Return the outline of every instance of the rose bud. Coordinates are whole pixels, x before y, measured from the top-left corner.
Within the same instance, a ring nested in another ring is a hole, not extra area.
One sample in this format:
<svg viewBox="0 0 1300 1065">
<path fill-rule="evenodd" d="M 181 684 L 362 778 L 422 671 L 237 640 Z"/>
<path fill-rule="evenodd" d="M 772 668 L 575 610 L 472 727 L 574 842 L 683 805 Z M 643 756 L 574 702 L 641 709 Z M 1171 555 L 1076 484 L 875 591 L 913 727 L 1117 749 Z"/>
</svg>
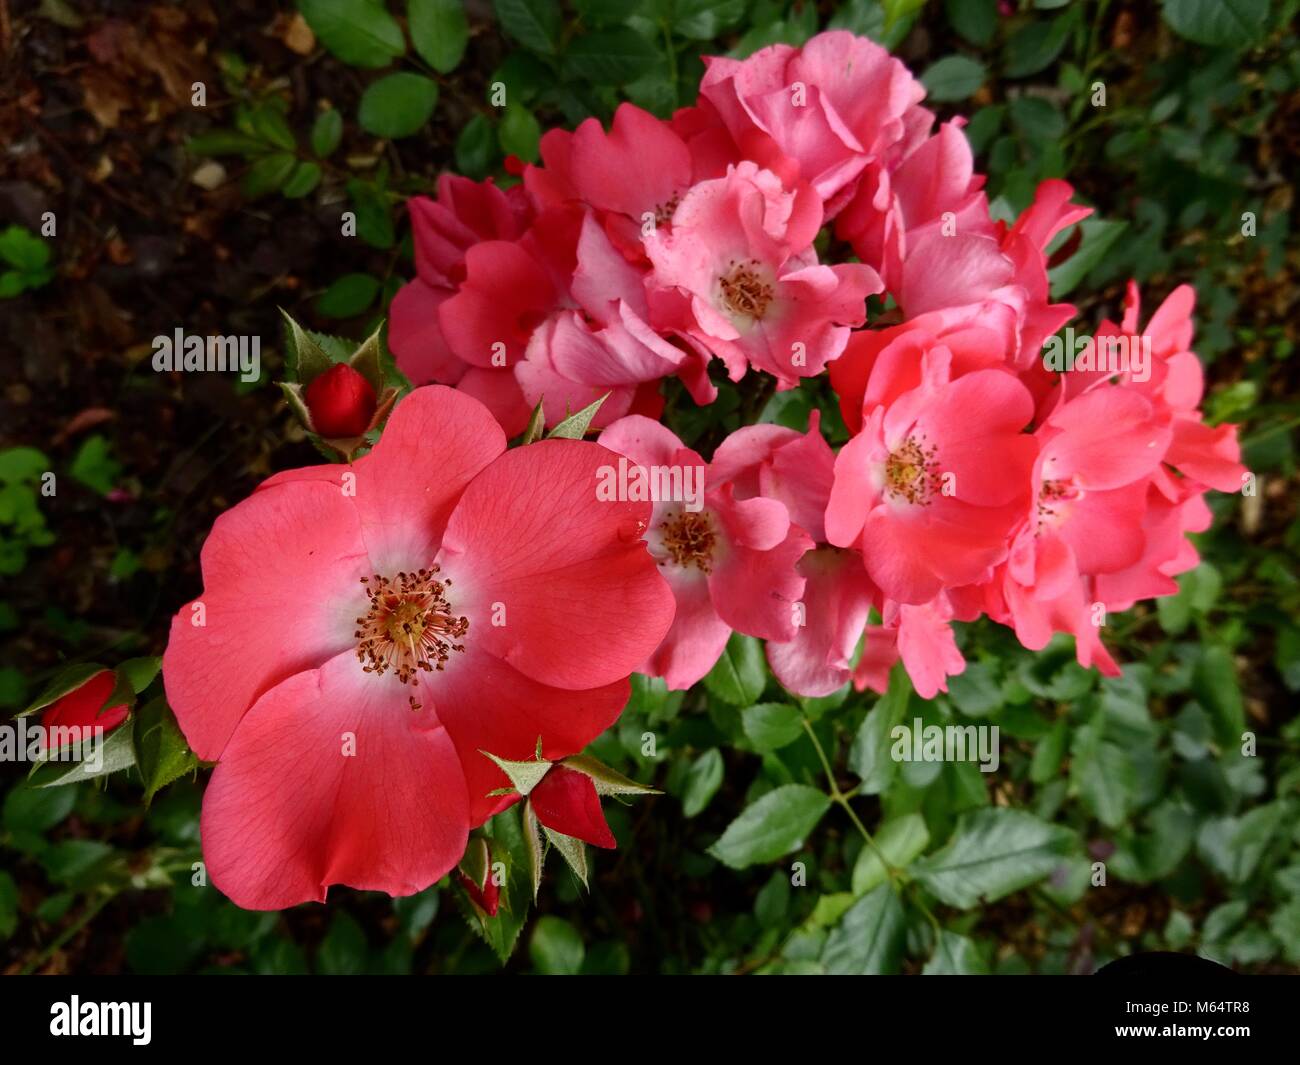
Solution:
<svg viewBox="0 0 1300 1065">
<path fill-rule="evenodd" d="M 92 676 L 77 688 L 61 697 L 42 712 L 41 723 L 47 731 L 51 750 L 58 746 L 56 740 L 81 735 L 80 730 L 100 727 L 107 733 L 118 727 L 128 716 L 129 708 L 126 703 L 101 710 L 115 688 L 116 678 L 112 670 L 102 670 Z M 76 733 L 54 733 L 53 729 L 78 729 Z"/>
<path fill-rule="evenodd" d="M 492 858 L 490 844 L 479 836 L 470 840 L 456 873 L 460 883 L 474 904 L 488 917 L 496 917 L 499 906 L 500 886 L 496 883 L 492 871 Z"/>
<path fill-rule="evenodd" d="M 323 372 L 308 384 L 304 392 L 304 397 L 315 431 L 324 438 L 344 438 L 362 436 L 368 429 L 377 406 L 376 394 L 372 386 L 360 372 L 348 365 L 340 363 Z"/>
</svg>

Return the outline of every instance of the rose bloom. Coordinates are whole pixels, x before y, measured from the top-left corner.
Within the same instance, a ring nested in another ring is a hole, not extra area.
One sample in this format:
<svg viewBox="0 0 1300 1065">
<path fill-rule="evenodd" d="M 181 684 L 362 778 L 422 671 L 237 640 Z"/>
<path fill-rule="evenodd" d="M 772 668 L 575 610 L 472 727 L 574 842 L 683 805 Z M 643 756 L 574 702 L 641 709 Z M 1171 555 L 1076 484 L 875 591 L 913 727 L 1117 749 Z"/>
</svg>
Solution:
<svg viewBox="0 0 1300 1065">
<path fill-rule="evenodd" d="M 398 405 L 378 445 L 353 464 L 309 467 L 276 475 L 218 519 L 202 553 L 203 594 L 174 618 L 163 667 L 167 696 L 197 757 L 217 763 L 204 798 L 201 824 L 205 859 L 215 885 L 242 907 L 269 910 L 324 897 L 331 883 L 407 896 L 446 875 L 464 852 L 468 832 L 513 800 L 488 794 L 510 783 L 482 751 L 515 761 L 532 757 L 540 737 L 544 758 L 558 759 L 578 751 L 615 720 L 629 694 L 628 674 L 656 648 L 673 621 L 673 597 L 641 540 L 651 516 L 649 503 L 597 501 L 597 470 L 615 457 L 596 443 L 551 439 L 506 452 L 503 431 L 485 406 L 460 392 L 436 385 L 415 390 Z"/>
</svg>

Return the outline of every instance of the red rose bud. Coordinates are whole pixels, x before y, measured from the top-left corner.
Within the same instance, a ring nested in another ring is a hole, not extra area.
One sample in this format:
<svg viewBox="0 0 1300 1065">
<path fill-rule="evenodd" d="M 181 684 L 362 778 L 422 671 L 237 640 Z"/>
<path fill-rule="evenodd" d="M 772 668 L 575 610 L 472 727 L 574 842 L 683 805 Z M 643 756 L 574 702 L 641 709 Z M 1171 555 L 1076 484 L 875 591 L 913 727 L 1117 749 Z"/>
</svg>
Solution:
<svg viewBox="0 0 1300 1065">
<path fill-rule="evenodd" d="M 129 707 L 125 704 L 100 710 L 113 692 L 116 682 L 115 674 L 109 670 L 101 670 L 78 687 L 60 698 L 42 712 L 41 722 L 47 731 L 47 741 L 51 750 L 56 749 L 62 739 L 83 737 L 80 730 L 98 726 L 107 733 L 118 727 L 128 717 Z M 75 733 L 51 733 L 50 729 L 78 729 Z"/>
<path fill-rule="evenodd" d="M 304 389 L 304 399 L 310 414 L 314 431 L 326 439 L 338 439 L 362 436 L 368 429 L 377 407 L 376 395 L 371 385 L 361 373 L 346 364 L 336 364 L 312 380 Z"/>
<path fill-rule="evenodd" d="M 494 881 L 490 843 L 480 837 L 471 837 L 457 871 L 458 880 L 475 905 L 489 917 L 496 916 L 499 904 L 500 886 Z"/>
<path fill-rule="evenodd" d="M 529 794 L 534 813 L 540 823 L 553 830 L 602 848 L 611 849 L 616 848 L 616 841 L 604 817 L 593 781 L 586 775 L 557 764 L 553 766 Z"/>
<path fill-rule="evenodd" d="M 489 872 L 481 888 L 475 882 L 462 872 L 457 873 L 461 885 L 472 900 L 489 917 L 495 917 L 498 913 L 500 889 Z"/>
</svg>

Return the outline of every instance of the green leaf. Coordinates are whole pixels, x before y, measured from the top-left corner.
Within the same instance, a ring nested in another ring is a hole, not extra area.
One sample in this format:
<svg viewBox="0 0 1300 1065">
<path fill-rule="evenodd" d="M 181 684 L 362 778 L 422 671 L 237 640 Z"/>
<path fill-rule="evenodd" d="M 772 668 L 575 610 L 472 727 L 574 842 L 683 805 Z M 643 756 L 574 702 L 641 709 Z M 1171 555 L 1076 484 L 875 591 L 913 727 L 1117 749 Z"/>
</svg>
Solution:
<svg viewBox="0 0 1300 1065">
<path fill-rule="evenodd" d="M 994 670 L 986 663 L 977 661 L 968 663 L 963 672 L 949 678 L 949 696 L 954 705 L 964 714 L 970 717 L 984 717 L 1001 707 L 1004 703 L 1001 687 Z"/>
<path fill-rule="evenodd" d="M 1076 731 L 1071 746 L 1070 778 L 1073 785 L 1086 805 L 1105 826 L 1117 829 L 1125 822 L 1135 803 L 1138 781 L 1136 766 L 1125 748 L 1104 738 L 1098 721 Z"/>
<path fill-rule="evenodd" d="M 638 11 L 641 6 L 641 0 L 573 0 L 572 7 L 585 24 L 591 26 L 613 25 L 624 21 Z"/>
<path fill-rule="evenodd" d="M 93 882 L 93 874 L 98 873 L 113 856 L 113 848 L 103 841 L 76 839 L 55 843 L 40 854 L 39 861 L 50 879 L 56 882 L 76 886 Z"/>
<path fill-rule="evenodd" d="M 575 78 L 598 85 L 623 85 L 636 80 L 657 68 L 661 62 L 659 51 L 644 37 L 628 26 L 593 32 L 574 39 L 565 53 L 566 70 Z"/>
<path fill-rule="evenodd" d="M 761 643 L 756 639 L 734 632 L 718 661 L 704 678 L 704 686 L 715 697 L 734 706 L 747 706 L 758 702 L 766 685 L 766 666 Z"/>
<path fill-rule="evenodd" d="M 1217 47 L 1242 48 L 1256 41 L 1264 31 L 1267 22 L 1269 7 L 1268 0 L 1163 0 L 1162 13 L 1165 21 L 1181 36 L 1196 43 Z"/>
<path fill-rule="evenodd" d="M 554 426 L 547 435 L 547 439 L 565 439 L 582 440 L 589 429 L 591 423 L 603 403 L 608 397 L 610 393 L 606 393 L 585 408 L 565 418 Z"/>
<path fill-rule="evenodd" d="M 940 932 L 933 954 L 923 969 L 923 975 L 987 975 L 989 971 L 987 964 L 972 940 L 967 937 L 945 929 Z"/>
<path fill-rule="evenodd" d="M 1069 831 L 1041 820 L 1028 812 L 1008 808 L 992 807 L 977 810 L 964 816 L 959 822 L 950 841 L 942 849 L 915 862 L 911 868 L 911 875 L 942 901 L 961 908 L 970 908 L 984 901 L 993 901 L 1046 877 L 1059 865 L 1074 839 Z"/>
<path fill-rule="evenodd" d="M 340 145 L 343 132 L 343 118 L 338 110 L 331 108 L 319 113 L 314 121 L 310 136 L 310 142 L 313 153 L 323 159 L 331 155 Z"/>
<path fill-rule="evenodd" d="M 1064 755 L 1069 734 L 1068 723 L 1064 717 L 1057 721 L 1048 734 L 1038 741 L 1031 761 L 1030 778 L 1035 784 L 1045 784 L 1058 774 Z"/>
<path fill-rule="evenodd" d="M 1088 218 L 1079 223 L 1083 236 L 1078 248 L 1070 258 L 1049 270 L 1052 299 L 1062 299 L 1070 293 L 1104 257 L 1127 227 L 1127 222 Z"/>
<path fill-rule="evenodd" d="M 6 795 L 3 808 L 3 823 L 5 830 L 11 833 L 24 833 L 41 834 L 58 825 L 70 815 L 77 801 L 76 789 L 63 789 L 55 791 L 42 790 L 19 784 Z"/>
<path fill-rule="evenodd" d="M 302 198 L 310 194 L 318 185 L 322 176 L 322 170 L 319 164 L 308 161 L 298 162 L 293 172 L 281 189 L 282 195 L 289 199 L 295 199 Z"/>
<path fill-rule="evenodd" d="M 528 49 L 546 55 L 552 55 L 556 52 L 561 32 L 562 16 L 559 4 L 554 0 L 494 0 L 494 7 L 499 22 L 506 33 Z"/>
<path fill-rule="evenodd" d="M 25 228 L 17 225 L 10 225 L 0 232 L 0 258 L 21 272 L 28 273 L 37 273 L 46 267 L 51 257 L 51 250 L 46 241 Z"/>
<path fill-rule="evenodd" d="M 901 961 L 906 929 L 905 915 L 900 900 L 889 885 L 882 884 L 854 904 L 828 936 L 821 954 L 821 961 L 827 973 L 834 975 L 872 975 L 897 973 Z"/>
<path fill-rule="evenodd" d="M 586 952 L 579 932 L 569 922 L 555 916 L 545 915 L 537 919 L 529 944 L 529 953 L 533 964 L 540 973 L 547 975 L 578 975 Z"/>
<path fill-rule="evenodd" d="M 946 0 L 945 8 L 948 22 L 957 33 L 971 43 L 986 48 L 992 41 L 999 22 L 997 0 Z"/>
<path fill-rule="evenodd" d="M 1285 803 L 1274 802 L 1256 808 L 1240 817 L 1224 817 L 1209 820 L 1203 823 L 1197 836 L 1197 850 L 1210 866 L 1234 884 L 1245 883 L 1258 866 L 1283 822 L 1287 808 Z"/>
<path fill-rule="evenodd" d="M 741 714 L 742 726 L 746 735 L 758 753 L 766 753 L 780 749 L 797 739 L 803 732 L 801 712 L 795 706 L 778 703 L 760 703 L 747 708 Z"/>
<path fill-rule="evenodd" d="M 279 108 L 270 103 L 265 103 L 254 109 L 249 116 L 249 123 L 254 134 L 267 144 L 291 152 L 296 150 L 297 142 L 284 114 Z"/>
<path fill-rule="evenodd" d="M 269 194 L 280 189 L 290 177 L 298 162 L 294 154 L 287 152 L 280 152 L 257 159 L 244 174 L 241 183 L 242 190 L 248 198 L 255 199 Z"/>
<path fill-rule="evenodd" d="M 129 931 L 125 940 L 126 961 L 131 970 L 142 975 L 171 976 L 186 970 L 204 949 L 203 941 L 175 915 L 147 917 Z"/>
<path fill-rule="evenodd" d="M 45 454 L 34 448 L 28 447 L 16 447 L 0 451 L 0 483 L 13 484 L 36 481 L 42 474 L 50 469 L 49 461 Z"/>
<path fill-rule="evenodd" d="M 116 672 L 120 678 L 126 682 L 132 692 L 137 695 L 145 691 L 157 676 L 161 667 L 161 658 L 157 656 L 143 656 L 125 660 L 116 667 Z"/>
<path fill-rule="evenodd" d="M 136 765 L 141 774 L 145 788 L 144 800 L 147 806 L 159 790 L 193 769 L 198 762 L 185 739 L 165 698 L 160 696 L 148 702 L 134 714 L 133 733 Z"/>
<path fill-rule="evenodd" d="M 240 155 L 247 156 L 258 154 L 266 150 L 266 145 L 255 137 L 236 130 L 217 129 L 193 136 L 186 141 L 186 151 L 193 155 L 204 156 Z"/>
<path fill-rule="evenodd" d="M 394 139 L 410 136 L 422 129 L 432 114 L 438 98 L 438 86 L 433 80 L 422 75 L 408 72 L 391 73 L 371 83 L 363 93 L 358 110 L 358 120 L 362 128 L 379 136 Z"/>
<path fill-rule="evenodd" d="M 336 911 L 327 934 L 321 942 L 316 958 L 316 970 L 323 975 L 356 975 L 364 972 L 368 947 L 365 935 L 357 921 L 346 912 Z"/>
<path fill-rule="evenodd" d="M 382 0 L 298 0 L 299 9 L 322 45 L 345 63 L 370 70 L 386 66 L 405 52 L 405 42 L 400 26 L 388 12 Z"/>
<path fill-rule="evenodd" d="M 455 151 L 457 169 L 475 180 L 481 180 L 490 172 L 497 150 L 496 131 L 485 115 L 477 114 L 466 123 L 457 139 Z"/>
<path fill-rule="evenodd" d="M 1040 72 L 1052 63 L 1060 52 L 1075 21 L 1074 11 L 1069 11 L 1050 21 L 1037 21 L 1029 23 L 1015 33 L 1007 42 L 1004 52 L 1004 76 L 1012 78 L 1024 77 Z"/>
<path fill-rule="evenodd" d="M 1213 722 L 1216 738 L 1222 747 L 1235 749 L 1240 746 L 1245 725 L 1244 707 L 1233 658 L 1227 648 L 1217 644 L 1204 647 L 1193 671 L 1192 688 L 1198 699 L 1209 713 Z"/>
<path fill-rule="evenodd" d="M 745 17 L 745 0 L 675 0 L 672 6 L 672 29 L 675 34 L 694 40 L 708 41 L 718 36 L 724 31 L 737 25 Z"/>
<path fill-rule="evenodd" d="M 723 758 L 717 748 L 710 748 L 699 755 L 691 765 L 687 775 L 683 797 L 683 812 L 685 817 L 691 818 L 696 816 L 705 809 L 716 793 L 722 782 L 724 774 Z"/>
<path fill-rule="evenodd" d="M 122 472 L 122 465 L 112 457 L 108 440 L 100 434 L 93 434 L 85 439 L 75 455 L 69 470 L 73 479 L 102 495 L 106 495 L 115 487 Z"/>
<path fill-rule="evenodd" d="M 907 713 L 911 694 L 911 683 L 900 663 L 891 671 L 886 692 L 864 718 L 849 753 L 849 765 L 862 781 L 861 789 L 864 794 L 882 794 L 893 780 L 898 766 L 890 754 L 892 730 L 902 722 Z"/>
<path fill-rule="evenodd" d="M 825 813 L 830 804 L 830 798 L 818 789 L 800 784 L 788 784 L 771 791 L 747 808 L 727 828 L 720 839 L 708 849 L 711 854 L 730 867 L 740 869 L 756 863 L 772 861 L 802 846 L 806 837 Z"/>
<path fill-rule="evenodd" d="M 415 51 L 440 73 L 448 73 L 455 69 L 462 59 L 468 40 L 468 25 L 462 0 L 408 0 L 408 28 Z"/>
<path fill-rule="evenodd" d="M 132 729 L 124 725 L 111 733 L 104 739 L 101 750 L 95 759 L 74 762 L 48 761 L 40 765 L 29 778 L 30 786 L 45 788 L 74 784 L 129 768 L 135 764 L 135 754 L 132 739 Z"/>
<path fill-rule="evenodd" d="M 920 77 L 927 90 L 929 98 L 936 101 L 954 101 L 966 99 L 975 93 L 983 83 L 987 75 L 985 65 L 965 55 L 954 55 L 945 57 L 930 65 Z"/>
<path fill-rule="evenodd" d="M 386 193 L 373 182 L 360 179 L 350 179 L 345 186 L 355 209 L 358 235 L 369 245 L 383 249 L 391 248 L 397 240 L 392 219 L 391 205 Z"/>
<path fill-rule="evenodd" d="M 873 837 L 876 847 L 864 846 L 859 854 L 852 873 L 852 891 L 855 896 L 865 894 L 887 880 L 887 871 L 877 852 L 881 852 L 891 866 L 897 869 L 905 868 L 924 851 L 930 840 L 930 835 L 922 814 L 913 812 L 887 822 L 876 831 Z"/>
<path fill-rule="evenodd" d="M 535 162 L 538 158 L 541 129 L 539 122 L 529 109 L 521 105 L 512 103 L 506 109 L 497 132 L 500 145 L 503 151 L 528 162 Z"/>
<path fill-rule="evenodd" d="M 322 315 L 333 318 L 351 318 L 361 313 L 372 305 L 380 290 L 380 280 L 368 274 L 352 273 L 338 278 L 316 299 L 316 309 Z"/>
</svg>

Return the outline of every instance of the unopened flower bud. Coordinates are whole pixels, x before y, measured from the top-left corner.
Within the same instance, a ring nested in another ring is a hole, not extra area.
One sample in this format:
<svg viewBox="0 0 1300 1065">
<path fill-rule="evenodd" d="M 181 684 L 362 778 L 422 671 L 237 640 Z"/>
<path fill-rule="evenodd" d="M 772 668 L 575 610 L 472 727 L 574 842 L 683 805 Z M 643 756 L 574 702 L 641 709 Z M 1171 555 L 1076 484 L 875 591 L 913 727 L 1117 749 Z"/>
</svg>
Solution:
<svg viewBox="0 0 1300 1065">
<path fill-rule="evenodd" d="M 377 405 L 376 392 L 363 375 L 349 365 L 340 363 L 333 366 L 310 382 L 304 391 L 304 398 L 315 430 L 322 438 L 337 439 L 361 436 L 368 430 Z"/>
</svg>

